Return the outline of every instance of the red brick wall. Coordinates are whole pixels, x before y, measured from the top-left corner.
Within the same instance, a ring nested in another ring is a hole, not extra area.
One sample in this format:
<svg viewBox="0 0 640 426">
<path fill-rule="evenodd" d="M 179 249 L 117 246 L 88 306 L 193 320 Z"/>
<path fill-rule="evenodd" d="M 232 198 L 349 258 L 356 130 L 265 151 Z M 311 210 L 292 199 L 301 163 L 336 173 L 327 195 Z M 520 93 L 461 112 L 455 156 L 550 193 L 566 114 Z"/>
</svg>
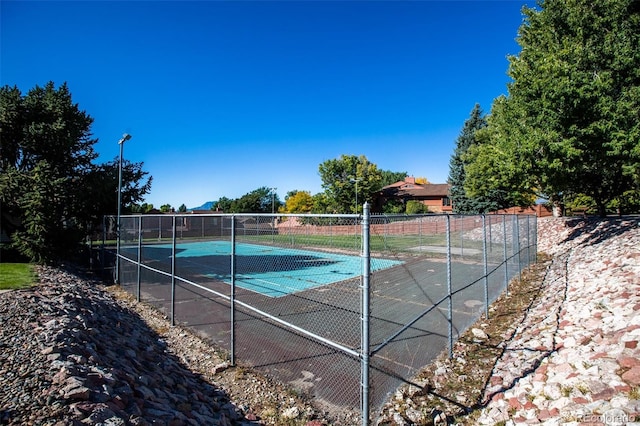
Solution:
<svg viewBox="0 0 640 426">
<path fill-rule="evenodd" d="M 552 210 L 543 205 L 539 204 L 533 207 L 513 207 L 492 212 L 494 214 L 514 214 L 518 215 L 525 214 L 534 215 L 534 214 L 538 217 L 546 217 L 552 215 Z"/>
</svg>

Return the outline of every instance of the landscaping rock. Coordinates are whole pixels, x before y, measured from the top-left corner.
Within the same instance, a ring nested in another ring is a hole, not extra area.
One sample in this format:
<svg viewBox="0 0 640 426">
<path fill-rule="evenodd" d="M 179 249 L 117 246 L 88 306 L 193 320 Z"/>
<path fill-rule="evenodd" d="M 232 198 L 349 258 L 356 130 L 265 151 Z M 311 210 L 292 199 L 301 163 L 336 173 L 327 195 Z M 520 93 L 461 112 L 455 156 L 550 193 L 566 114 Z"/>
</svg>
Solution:
<svg viewBox="0 0 640 426">
<path fill-rule="evenodd" d="M 106 287 L 97 281 L 82 277 L 80 272 L 64 268 L 38 267 L 39 284 L 31 288 L 0 293 L 0 425 L 110 425 L 114 426 L 145 425 L 244 425 L 277 424 L 279 416 L 264 421 L 252 412 L 252 405 L 259 407 L 268 403 L 276 407 L 286 404 L 291 412 L 295 409 L 304 422 L 318 416 L 315 411 L 298 400 L 293 401 L 299 406 L 291 406 L 292 400 L 283 389 L 256 375 L 245 373 L 252 385 L 251 389 L 235 377 L 229 363 L 216 354 L 214 349 L 198 338 L 176 327 L 169 327 L 159 312 L 130 300 L 120 290 L 120 299 L 115 298 L 118 289 Z M 211 380 L 214 376 L 224 383 L 224 389 Z M 241 406 L 231 399 L 229 391 L 233 391 Z M 167 331 L 161 337 L 153 327 Z"/>
</svg>

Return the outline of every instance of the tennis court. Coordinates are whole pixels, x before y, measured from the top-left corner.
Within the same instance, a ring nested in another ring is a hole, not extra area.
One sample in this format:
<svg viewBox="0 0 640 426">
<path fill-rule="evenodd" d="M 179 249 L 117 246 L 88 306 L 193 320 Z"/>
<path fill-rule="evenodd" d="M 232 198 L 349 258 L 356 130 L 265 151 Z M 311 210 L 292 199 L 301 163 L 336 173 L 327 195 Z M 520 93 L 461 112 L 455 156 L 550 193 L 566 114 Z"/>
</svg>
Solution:
<svg viewBox="0 0 640 426">
<path fill-rule="evenodd" d="M 371 225 L 371 229 L 362 229 L 348 216 L 339 221 L 332 216 L 293 228 L 271 229 L 272 217 L 215 215 L 193 218 L 191 225 L 201 223 L 202 228 L 178 231 L 176 223 L 187 223 L 187 218 L 173 218 L 172 241 L 161 240 L 160 232 L 149 227 L 163 218 L 131 217 L 130 234 L 142 237 L 121 246 L 120 284 L 181 323 L 232 353 L 242 365 L 255 368 L 307 394 L 330 413 L 359 410 L 364 414 L 382 404 L 393 390 L 410 379 L 458 337 L 504 289 L 507 284 L 531 258 L 528 246 L 535 255 L 535 229 L 524 220 L 499 216 L 483 218 L 435 216 Z M 363 371 L 368 371 L 366 404 L 362 401 Z M 369 363 L 363 363 L 363 343 L 368 345 Z M 447 239 L 433 228 L 452 230 Z M 371 273 L 365 277 L 363 265 L 368 265 Z"/>
<path fill-rule="evenodd" d="M 362 272 L 362 259 L 358 256 L 244 243 L 236 243 L 234 248 L 236 257 L 237 269 L 235 276 L 235 285 L 245 289 L 270 297 L 280 297 L 358 277 Z M 231 284 L 230 266 L 211 261 L 211 256 L 231 256 L 232 246 L 229 241 L 202 241 L 176 244 L 176 258 L 183 262 L 188 262 L 193 267 L 200 266 L 202 275 Z M 147 253 L 151 248 L 159 257 L 172 256 L 172 244 L 156 244 L 147 246 L 143 250 Z M 371 267 L 372 271 L 385 269 L 401 264 L 401 261 L 388 259 L 375 259 Z"/>
</svg>

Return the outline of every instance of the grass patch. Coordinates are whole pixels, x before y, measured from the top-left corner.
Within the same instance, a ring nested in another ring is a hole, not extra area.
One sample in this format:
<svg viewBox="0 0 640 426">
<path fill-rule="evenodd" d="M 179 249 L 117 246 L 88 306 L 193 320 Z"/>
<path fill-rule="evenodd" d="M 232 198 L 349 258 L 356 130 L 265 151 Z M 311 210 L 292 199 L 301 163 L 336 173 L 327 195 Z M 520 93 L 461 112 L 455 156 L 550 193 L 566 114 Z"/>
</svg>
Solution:
<svg viewBox="0 0 640 426">
<path fill-rule="evenodd" d="M 256 235 L 239 235 L 236 241 L 241 241 L 288 246 L 296 245 L 306 247 L 335 248 L 359 251 L 362 243 L 361 235 L 355 232 L 350 235 L 327 235 L 286 234 L 286 230 L 281 233 Z M 417 246 L 435 246 L 446 247 L 446 234 L 427 234 L 423 235 L 413 234 L 396 235 L 392 234 L 386 235 L 372 234 L 369 242 L 370 248 L 373 252 L 401 252 L 410 251 Z M 482 249 L 482 242 L 466 239 L 462 241 L 458 240 L 452 242 L 453 247 L 457 248 L 461 244 L 466 248 Z"/>
<path fill-rule="evenodd" d="M 37 277 L 32 265 L 25 263 L 0 263 L 0 290 L 11 289 L 16 289 L 28 287 L 34 284 Z"/>
<path fill-rule="evenodd" d="M 281 233 L 253 235 L 244 235 L 239 233 L 236 238 L 236 243 L 263 244 L 271 246 L 288 248 L 330 250 L 339 250 L 356 254 L 361 253 L 362 239 L 361 234 L 341 235 L 327 235 L 286 234 L 286 230 Z M 429 255 L 428 251 L 421 251 L 417 249 L 421 246 L 432 246 L 446 248 L 446 234 L 419 235 L 415 234 L 397 235 L 386 235 L 372 234 L 368 244 L 373 256 L 414 255 L 424 256 Z M 456 238 L 451 241 L 453 251 L 471 249 L 482 251 L 482 241 Z M 177 239 L 178 244 L 194 242 L 211 241 L 221 241 L 230 242 L 228 237 L 187 237 Z M 152 245 L 160 243 L 172 243 L 172 238 L 155 238 L 142 240 L 143 245 Z M 492 250 L 501 252 L 501 245 L 492 242 Z M 124 245 L 132 248 L 137 248 L 137 240 Z M 443 253 L 432 253 L 433 256 L 443 257 L 447 254 Z"/>
</svg>

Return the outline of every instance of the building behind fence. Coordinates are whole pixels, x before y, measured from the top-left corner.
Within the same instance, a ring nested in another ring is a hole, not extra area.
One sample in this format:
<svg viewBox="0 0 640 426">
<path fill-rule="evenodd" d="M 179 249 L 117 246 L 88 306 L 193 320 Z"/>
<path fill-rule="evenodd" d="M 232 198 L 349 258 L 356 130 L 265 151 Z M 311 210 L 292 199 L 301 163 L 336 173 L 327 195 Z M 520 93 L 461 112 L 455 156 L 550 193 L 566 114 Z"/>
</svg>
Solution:
<svg viewBox="0 0 640 426">
<path fill-rule="evenodd" d="M 485 215 L 475 216 L 441 215 L 370 215 L 366 204 L 363 215 L 281 215 L 259 214 L 146 215 L 121 217 L 119 255 L 118 281 L 128 291 L 167 314 L 173 323 L 188 326 L 228 352 L 231 362 L 251 366 L 311 396 L 318 406 L 336 417 L 345 412 L 356 412 L 364 426 L 397 387 L 410 381 L 443 350 L 450 350 L 457 337 L 478 319 L 528 264 L 535 262 L 537 249 L 535 215 Z M 110 217 L 104 229 L 116 231 L 115 218 Z M 104 241 L 115 239 L 116 234 L 105 232 Z"/>
</svg>

